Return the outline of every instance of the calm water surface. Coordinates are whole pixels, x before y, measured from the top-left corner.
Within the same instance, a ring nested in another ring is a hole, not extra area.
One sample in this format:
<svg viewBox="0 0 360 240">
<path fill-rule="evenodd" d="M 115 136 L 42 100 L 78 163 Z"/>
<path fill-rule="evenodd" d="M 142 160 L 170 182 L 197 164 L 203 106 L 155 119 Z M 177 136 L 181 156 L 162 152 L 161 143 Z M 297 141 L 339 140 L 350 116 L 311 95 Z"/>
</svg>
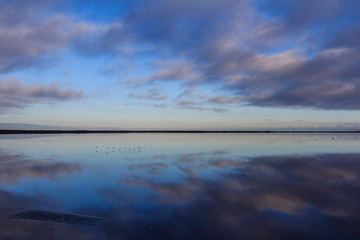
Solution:
<svg viewBox="0 0 360 240">
<path fill-rule="evenodd" d="M 213 134 L 91 134 L 87 135 L 29 135 L 19 136 L 5 135 L 0 137 L 0 239 L 360 239 L 360 135 L 311 135 Z M 6 216 L 28 209 L 51 211 L 94 216 L 108 219 L 105 223 L 91 226 L 24 219 L 10 219 Z"/>
</svg>

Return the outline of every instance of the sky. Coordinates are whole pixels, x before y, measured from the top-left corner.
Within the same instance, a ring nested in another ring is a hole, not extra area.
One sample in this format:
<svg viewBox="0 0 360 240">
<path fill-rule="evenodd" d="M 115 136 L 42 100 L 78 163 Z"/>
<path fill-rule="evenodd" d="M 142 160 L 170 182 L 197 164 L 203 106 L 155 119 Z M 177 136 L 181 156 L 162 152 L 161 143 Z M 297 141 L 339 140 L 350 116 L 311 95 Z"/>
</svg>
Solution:
<svg viewBox="0 0 360 240">
<path fill-rule="evenodd" d="M 36 124 L 67 128 L 98 129 L 116 128 L 123 129 L 210 129 L 214 130 L 267 129 L 360 129 L 360 0 L 137 0 L 61 0 L 0 0 L 0 123 L 15 123 Z"/>
</svg>

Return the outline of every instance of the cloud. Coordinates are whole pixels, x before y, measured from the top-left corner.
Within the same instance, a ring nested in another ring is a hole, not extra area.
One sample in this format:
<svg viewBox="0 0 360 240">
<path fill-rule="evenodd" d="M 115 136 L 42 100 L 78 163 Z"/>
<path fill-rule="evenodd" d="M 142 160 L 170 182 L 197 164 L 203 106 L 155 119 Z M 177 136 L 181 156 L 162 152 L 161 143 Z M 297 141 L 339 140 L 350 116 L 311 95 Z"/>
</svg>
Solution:
<svg viewBox="0 0 360 240">
<path fill-rule="evenodd" d="M 239 89 L 246 89 L 253 90 L 253 92 L 244 94 L 245 100 L 250 104 L 264 106 L 303 107 L 309 107 L 325 109 L 347 109 L 349 110 L 360 109 L 360 105 L 358 104 L 360 88 L 360 81 L 358 77 L 360 56 L 359 52 L 344 48 L 338 49 L 328 49 L 320 52 L 314 57 L 306 61 L 298 63 L 291 67 L 278 72 L 260 72 L 246 77 L 232 86 Z"/>
<path fill-rule="evenodd" d="M 18 1 L 6 1 L 1 3 L 0 18 L 0 72 L 4 73 L 27 67 L 44 67 L 62 51 L 69 49 L 87 57 L 91 56 L 108 55 L 119 61 L 131 62 L 133 72 L 149 73 L 141 76 L 132 75 L 121 82 L 131 86 L 149 84 L 159 86 L 165 82 L 181 82 L 183 88 L 197 86 L 199 92 L 211 88 L 214 92 L 208 93 L 207 102 L 202 99 L 202 106 L 191 106 L 200 109 L 220 109 L 219 105 L 231 104 L 270 107 L 359 110 L 360 70 L 359 26 L 360 21 L 359 2 L 355 0 L 321 0 L 317 1 L 303 0 L 287 1 L 283 0 L 269 1 L 229 0 L 175 0 L 171 1 L 159 0 L 128 3 L 125 11 L 108 21 L 99 23 L 82 20 L 75 12 L 71 15 L 62 8 L 55 8 L 61 3 L 38 0 L 35 5 Z M 177 99 L 181 106 L 186 106 L 183 101 L 200 101 L 193 95 Z M 129 97 L 157 98 L 156 96 L 133 93 Z M 127 70 L 110 64 L 108 72 Z M 120 7 L 114 2 L 106 2 L 113 8 Z M 151 64 L 142 64 L 144 59 L 151 59 Z M 163 89 L 161 95 L 173 97 Z M 217 93 L 216 89 L 222 89 L 222 94 Z M 99 6 L 104 3 L 96 2 Z"/>
<path fill-rule="evenodd" d="M 359 52 L 360 48 L 360 43 L 359 45 L 360 37 L 360 27 L 356 25 L 338 33 L 333 35 L 332 37 L 325 45 L 326 49 L 348 49 L 352 51 L 356 51 Z"/>
<path fill-rule="evenodd" d="M 357 25 L 359 18 L 354 16 L 356 1 L 317 1 L 315 5 L 310 1 L 262 1 L 266 4 L 254 5 L 248 1 L 221 1 L 213 0 L 209 2 L 197 1 L 174 1 L 170 2 L 158 0 L 150 3 L 146 1 L 123 19 L 124 32 L 135 39 L 139 52 L 151 49 L 171 59 L 183 58 L 191 68 L 164 66 L 152 75 L 130 79 L 130 82 L 146 83 L 160 81 L 176 80 L 203 87 L 215 85 L 228 93 L 222 98 L 216 95 L 209 97 L 208 106 L 217 108 L 216 104 L 232 104 L 274 107 L 285 107 L 296 108 L 301 107 L 325 109 L 341 109 L 356 110 L 360 109 L 359 100 L 359 50 Z M 190 97 L 184 101 L 196 101 Z M 342 21 L 348 21 L 344 28 Z M 329 28 L 330 23 L 335 28 Z M 180 101 L 180 105 L 186 106 Z"/>
<path fill-rule="evenodd" d="M 111 55 L 132 55 L 134 51 L 132 49 L 131 44 L 128 44 L 128 41 L 131 41 L 130 37 L 124 33 L 123 26 L 122 22 L 115 22 L 108 24 L 98 25 L 97 31 L 90 31 L 87 33 L 79 35 L 73 42 L 75 50 L 80 53 L 86 56 L 94 56 L 106 54 Z"/>
<path fill-rule="evenodd" d="M 225 108 L 211 107 L 207 107 L 203 105 L 203 103 L 193 101 L 189 100 L 182 100 L 184 101 L 180 101 L 177 103 L 179 107 L 187 109 L 197 110 L 206 111 L 222 112 L 226 112 L 229 111 L 229 110 Z"/>
<path fill-rule="evenodd" d="M 31 104 L 42 103 L 54 103 L 60 101 L 76 100 L 77 99 L 84 98 L 85 96 L 82 92 L 78 91 L 70 90 L 64 90 L 58 87 L 57 84 L 52 84 L 48 86 L 35 85 L 31 86 L 23 85 L 19 80 L 13 79 L 6 80 L 0 80 L 0 113 L 16 108 L 23 108 Z"/>
<path fill-rule="evenodd" d="M 217 95 L 217 96 L 210 97 L 209 102 L 213 102 L 219 104 L 226 104 L 240 102 L 241 100 L 241 99 L 233 97 L 229 97 Z"/>
<path fill-rule="evenodd" d="M 161 95 L 161 93 L 160 89 L 156 88 L 150 88 L 152 89 L 148 90 L 148 92 L 149 93 L 136 95 L 133 93 L 128 94 L 128 96 L 137 99 L 141 99 L 154 100 L 158 101 L 165 100 L 169 97 L 165 95 Z"/>
<path fill-rule="evenodd" d="M 310 0 L 295 0 L 291 1 L 281 0 L 277 0 L 273 1 L 260 1 L 257 5 L 258 9 L 264 13 L 268 17 L 278 20 L 279 26 L 275 32 L 268 32 L 271 33 L 263 36 L 266 37 L 273 37 L 277 34 L 279 38 L 288 36 L 297 32 L 301 35 L 304 31 L 308 31 L 315 25 L 319 28 L 327 27 L 330 24 L 335 23 L 341 18 L 348 13 L 351 6 L 355 8 L 356 1 L 348 0 L 342 1 L 336 0 L 322 1 L 324 0 L 314 2 Z"/>
<path fill-rule="evenodd" d="M 47 1 L 37 0 L 31 3 L 24 1 L 1 1 L 0 8 L 0 73 L 5 73 L 13 71 L 17 69 L 32 67 L 48 67 L 50 62 L 54 60 L 61 51 L 68 49 L 77 38 L 85 34 L 96 31 L 99 27 L 98 25 L 82 21 L 76 21 L 70 16 L 64 15 L 55 11 L 57 5 L 55 1 Z"/>
<path fill-rule="evenodd" d="M 181 81 L 193 85 L 197 81 L 201 81 L 200 76 L 196 72 L 194 68 L 190 66 L 190 64 L 185 61 L 176 60 L 178 61 L 158 61 L 151 65 L 151 69 L 156 69 L 154 73 L 151 75 L 143 77 L 134 77 L 126 79 L 125 83 L 137 85 L 141 84 L 150 83 L 156 83 L 172 81 Z"/>
</svg>

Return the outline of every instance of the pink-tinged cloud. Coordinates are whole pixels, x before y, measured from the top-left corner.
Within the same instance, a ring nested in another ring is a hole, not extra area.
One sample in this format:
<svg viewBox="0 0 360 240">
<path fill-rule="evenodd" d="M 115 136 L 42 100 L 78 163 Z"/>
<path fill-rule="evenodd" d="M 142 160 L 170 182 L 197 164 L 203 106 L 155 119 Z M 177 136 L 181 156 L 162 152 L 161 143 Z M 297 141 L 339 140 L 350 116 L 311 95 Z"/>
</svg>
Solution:
<svg viewBox="0 0 360 240">
<path fill-rule="evenodd" d="M 8 111 L 15 108 L 23 108 L 32 104 L 43 103 L 49 104 L 54 103 L 61 101 L 77 100 L 85 97 L 85 94 L 82 92 L 69 89 L 62 89 L 56 84 L 52 84 L 47 86 L 43 86 L 37 85 L 29 86 L 22 84 L 19 80 L 13 79 L 6 80 L 0 79 L 0 113 Z"/>
</svg>

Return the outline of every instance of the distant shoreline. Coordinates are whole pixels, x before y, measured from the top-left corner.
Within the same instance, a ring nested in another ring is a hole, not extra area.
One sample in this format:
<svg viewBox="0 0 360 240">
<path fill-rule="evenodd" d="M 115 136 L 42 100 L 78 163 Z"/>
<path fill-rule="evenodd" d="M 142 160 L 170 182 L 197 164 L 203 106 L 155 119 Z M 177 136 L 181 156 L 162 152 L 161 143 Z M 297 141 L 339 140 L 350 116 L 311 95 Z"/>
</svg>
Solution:
<svg viewBox="0 0 360 240">
<path fill-rule="evenodd" d="M 302 131 L 298 130 L 283 130 L 285 131 L 277 130 L 238 130 L 240 131 L 234 130 L 199 130 L 14 130 L 0 129 L 0 134 L 97 134 L 120 133 L 306 133 L 310 134 L 343 133 L 349 133 L 353 134 L 360 133 L 360 130 L 341 131 L 331 130 L 306 130 Z"/>
</svg>

